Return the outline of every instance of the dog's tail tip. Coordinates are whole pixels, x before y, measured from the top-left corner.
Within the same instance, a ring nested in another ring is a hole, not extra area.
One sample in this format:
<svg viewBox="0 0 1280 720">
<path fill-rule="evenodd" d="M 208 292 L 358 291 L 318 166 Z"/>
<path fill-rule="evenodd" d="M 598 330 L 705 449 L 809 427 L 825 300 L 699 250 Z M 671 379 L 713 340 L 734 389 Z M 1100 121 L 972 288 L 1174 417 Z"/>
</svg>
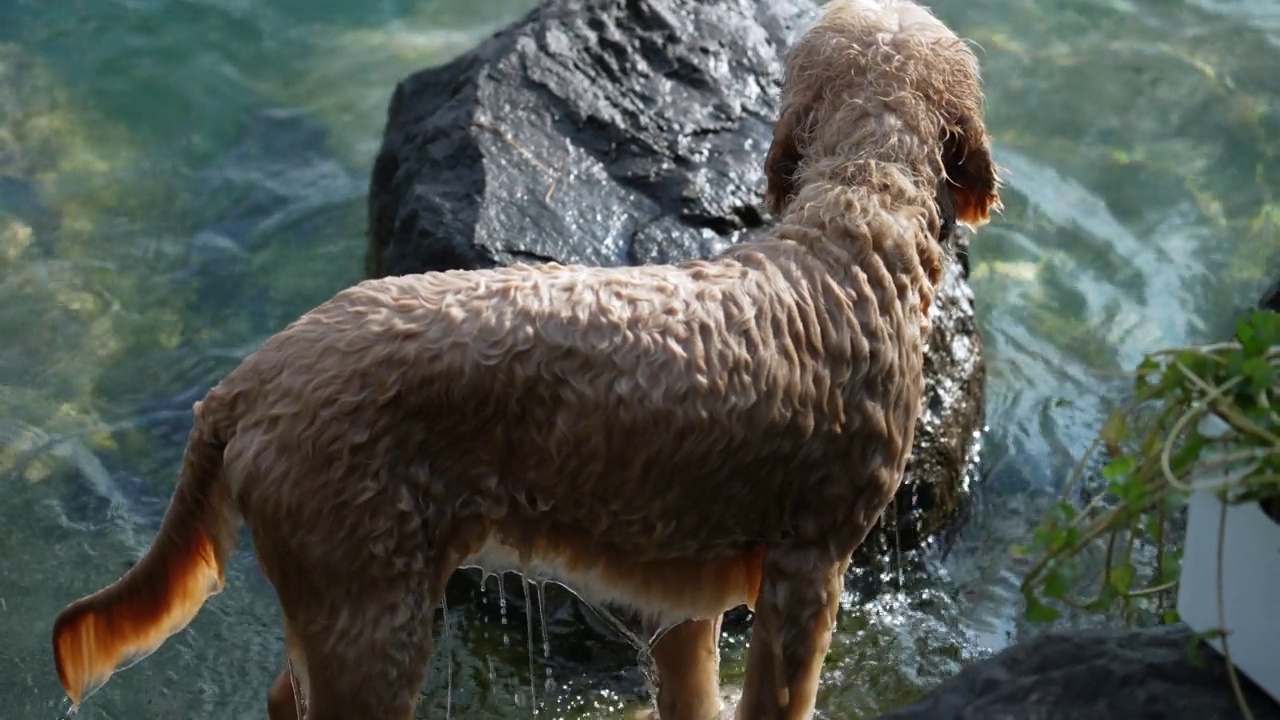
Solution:
<svg viewBox="0 0 1280 720">
<path fill-rule="evenodd" d="M 208 597 L 219 592 L 226 581 L 216 559 L 214 543 L 206 534 L 197 532 L 185 548 L 172 546 L 165 552 L 148 555 L 115 584 L 72 603 L 62 610 L 54 623 L 52 635 L 53 654 L 59 679 L 74 708 L 106 682 L 114 672 L 141 660 L 157 650 L 166 639 L 184 628 L 194 617 Z"/>
</svg>

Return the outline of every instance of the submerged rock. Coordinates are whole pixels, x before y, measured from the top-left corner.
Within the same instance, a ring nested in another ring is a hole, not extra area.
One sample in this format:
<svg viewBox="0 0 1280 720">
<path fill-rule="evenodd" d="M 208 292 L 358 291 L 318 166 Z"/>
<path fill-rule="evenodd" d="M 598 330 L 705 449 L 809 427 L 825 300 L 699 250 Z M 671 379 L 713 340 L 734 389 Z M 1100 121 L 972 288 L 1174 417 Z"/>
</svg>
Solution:
<svg viewBox="0 0 1280 720">
<path fill-rule="evenodd" d="M 1199 645 L 1200 668 L 1187 655 L 1192 632 L 1182 624 L 1148 629 L 1071 631 L 1046 634 L 1014 646 L 970 666 L 926 695 L 920 702 L 880 716 L 879 720 L 1127 720 L 1131 718 L 1159 718 L 1163 720 L 1227 720 L 1244 717 L 1230 688 L 1224 659 L 1207 645 Z M 1280 720 L 1280 706 L 1241 675 L 1245 697 L 1255 720 Z"/>
<path fill-rule="evenodd" d="M 677 262 L 711 255 L 731 244 L 760 236 L 773 221 L 762 211 L 762 161 L 770 143 L 783 64 L 792 35 L 815 6 L 807 0 L 551 0 L 451 63 L 412 74 L 396 87 L 370 186 L 367 276 L 545 261 L 607 265 Z M 926 356 L 928 393 L 905 482 L 886 522 L 868 539 L 866 554 L 918 545 L 950 519 L 967 485 L 982 420 L 984 380 L 981 344 L 963 263 L 952 262 L 934 306 L 934 332 Z"/>
</svg>

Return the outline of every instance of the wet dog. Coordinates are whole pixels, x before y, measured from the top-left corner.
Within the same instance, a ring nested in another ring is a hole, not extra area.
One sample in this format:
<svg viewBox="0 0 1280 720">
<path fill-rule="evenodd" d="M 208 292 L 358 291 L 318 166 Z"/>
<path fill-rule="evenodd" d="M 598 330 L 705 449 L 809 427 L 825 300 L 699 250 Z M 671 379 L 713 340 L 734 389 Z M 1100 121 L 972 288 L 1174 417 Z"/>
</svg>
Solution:
<svg viewBox="0 0 1280 720">
<path fill-rule="evenodd" d="M 904 0 L 833 0 L 788 55 L 780 114 L 765 164 L 768 204 L 781 221 L 765 240 L 733 247 L 713 259 L 675 265 L 603 268 L 552 264 L 423 274 L 366 281 L 337 294 L 264 343 L 194 406 L 194 421 L 178 483 L 158 536 L 146 556 L 116 583 L 65 608 L 54 624 L 53 644 L 60 680 L 78 703 L 123 664 L 151 652 L 190 621 L 210 594 L 217 592 L 242 519 L 283 608 L 288 667 L 269 694 L 272 719 L 292 718 L 299 706 L 310 720 L 404 720 L 412 716 L 428 670 L 434 612 L 449 575 L 461 565 L 523 570 L 559 579 L 587 598 L 629 604 L 656 625 L 672 627 L 654 649 L 659 675 L 658 711 L 664 720 L 701 719 L 719 715 L 717 638 L 721 613 L 745 602 L 755 612 L 739 719 L 810 718 L 850 555 L 865 538 L 900 483 L 920 409 L 930 305 L 942 272 L 944 228 L 955 220 L 980 226 L 998 204 L 996 172 L 989 155 L 976 60 L 965 44 L 926 10 Z"/>
</svg>

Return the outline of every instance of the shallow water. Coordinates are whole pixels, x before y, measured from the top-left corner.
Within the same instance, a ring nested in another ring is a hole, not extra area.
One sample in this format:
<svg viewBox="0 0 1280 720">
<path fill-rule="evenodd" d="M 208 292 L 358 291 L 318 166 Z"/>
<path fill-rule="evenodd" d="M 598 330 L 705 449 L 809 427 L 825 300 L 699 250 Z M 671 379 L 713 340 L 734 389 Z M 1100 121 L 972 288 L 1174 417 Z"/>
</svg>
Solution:
<svg viewBox="0 0 1280 720">
<path fill-rule="evenodd" d="M 359 276 L 363 258 L 364 188 L 393 82 L 418 67 L 448 59 L 531 6 L 531 0 L 62 0 L 0 0 L 0 671 L 0 698 L 7 718 L 51 720 L 66 710 L 48 647 L 49 624 L 62 604 L 115 578 L 146 548 L 171 490 L 193 400 L 269 334 Z M 821 704 L 825 717 L 862 718 L 914 698 L 961 666 L 1030 631 L 1017 622 L 1017 572 L 1006 548 L 1023 538 L 1125 383 L 1116 375 L 1149 349 L 1222 336 L 1280 263 L 1280 15 L 1269 0 L 1081 0 L 1073 4 L 1007 0 L 937 0 L 937 13 L 980 45 L 997 159 L 1007 172 L 1006 212 L 976 238 L 972 266 L 989 373 L 983 479 L 970 522 L 948 555 L 918 558 L 901 594 L 849 599 L 827 668 Z M 448 638 L 438 643 L 436 664 L 453 670 L 429 683 L 424 711 L 449 708 L 457 718 L 531 716 L 530 671 L 542 716 L 619 717 L 644 691 L 634 652 L 601 618 L 563 601 L 563 588 L 547 587 L 549 654 L 541 652 L 542 617 L 527 623 L 519 578 L 507 576 L 505 615 L 496 580 L 451 586 Z M 257 718 L 281 654 L 276 603 L 245 542 L 231 567 L 228 589 L 156 655 L 114 677 L 80 712 L 84 718 Z M 726 686 L 741 679 L 742 640 L 731 632 L 724 640 Z"/>
</svg>

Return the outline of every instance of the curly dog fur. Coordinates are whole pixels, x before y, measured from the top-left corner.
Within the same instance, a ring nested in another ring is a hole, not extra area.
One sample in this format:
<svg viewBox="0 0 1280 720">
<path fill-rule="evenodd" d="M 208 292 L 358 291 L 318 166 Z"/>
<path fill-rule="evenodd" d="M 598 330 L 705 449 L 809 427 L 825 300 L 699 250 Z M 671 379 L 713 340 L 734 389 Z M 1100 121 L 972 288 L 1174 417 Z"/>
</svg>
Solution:
<svg viewBox="0 0 1280 720">
<path fill-rule="evenodd" d="M 669 631 L 654 650 L 659 672 L 658 712 L 664 720 L 699 719 L 719 715 L 717 638 L 722 611 L 746 602 L 756 612 L 738 718 L 810 718 L 849 559 L 896 491 L 909 453 L 922 395 L 922 350 L 945 254 L 939 239 L 953 220 L 980 225 L 999 200 L 983 122 L 977 62 L 965 44 L 924 9 L 903 0 L 833 0 L 788 57 L 781 114 L 765 165 L 768 204 L 782 221 L 768 239 L 683 265 L 602 268 L 548 264 L 370 280 L 343 291 L 268 340 L 198 403 L 179 481 L 156 540 L 146 556 L 116 583 L 65 608 L 53 627 L 58 676 L 73 702 L 80 702 L 122 665 L 146 655 L 189 622 L 210 594 L 219 592 L 241 518 L 283 606 L 288 666 L 268 696 L 272 719 L 295 717 L 294 679 L 309 720 L 410 719 L 428 671 L 433 613 L 450 573 L 462 565 L 519 569 L 560 579 L 589 598 L 627 603 Z"/>
</svg>

